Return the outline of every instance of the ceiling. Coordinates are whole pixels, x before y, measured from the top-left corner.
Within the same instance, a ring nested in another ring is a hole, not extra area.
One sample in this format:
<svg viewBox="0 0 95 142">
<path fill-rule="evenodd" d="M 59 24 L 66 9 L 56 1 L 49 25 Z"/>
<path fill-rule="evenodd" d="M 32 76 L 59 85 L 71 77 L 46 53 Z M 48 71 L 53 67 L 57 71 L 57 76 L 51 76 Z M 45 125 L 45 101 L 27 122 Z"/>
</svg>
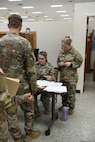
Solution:
<svg viewBox="0 0 95 142">
<path fill-rule="evenodd" d="M 95 2 L 95 0 L 25 0 L 19 1 L 21 0 L 17 1 L 19 0 L 12 2 L 14 1 L 5 0 L 1 0 L 0 3 L 0 8 L 2 7 L 7 9 L 1 9 L 0 12 L 0 22 L 3 22 L 7 20 L 8 16 L 12 13 L 17 13 L 21 15 L 24 21 L 31 21 L 29 22 L 38 21 L 57 21 L 70 20 L 74 18 L 74 5 L 77 3 L 91 2 Z M 63 7 L 49 7 L 52 5 L 60 5 Z M 21 8 L 26 6 L 31 6 L 34 8 L 28 8 L 30 9 Z M 39 14 L 35 14 L 32 12 L 42 12 Z M 58 10 L 59 11 L 67 11 L 65 12 L 60 13 L 60 12 L 58 14 Z M 24 16 L 26 17 L 23 17 Z"/>
</svg>

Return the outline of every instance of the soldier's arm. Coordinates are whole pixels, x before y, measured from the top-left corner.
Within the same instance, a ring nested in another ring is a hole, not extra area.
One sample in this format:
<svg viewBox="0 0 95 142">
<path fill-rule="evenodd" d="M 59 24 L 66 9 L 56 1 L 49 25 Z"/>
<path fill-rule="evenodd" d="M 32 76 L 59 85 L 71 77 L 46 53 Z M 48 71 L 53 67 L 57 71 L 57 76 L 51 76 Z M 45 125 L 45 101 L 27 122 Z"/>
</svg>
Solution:
<svg viewBox="0 0 95 142">
<path fill-rule="evenodd" d="M 11 96 L 8 92 L 7 90 L 6 90 L 4 98 L 4 103 L 6 110 L 8 113 L 12 113 L 16 111 L 17 105 L 23 102 L 30 102 L 32 99 L 32 97 L 30 93 L 27 93 L 23 95 L 19 96 Z"/>
<path fill-rule="evenodd" d="M 55 81 L 56 79 L 55 78 L 55 74 L 54 67 L 52 65 L 49 72 L 49 75 L 53 78 L 51 79 Z"/>
<path fill-rule="evenodd" d="M 32 100 L 32 98 L 31 93 L 26 93 L 26 94 L 18 96 L 15 96 L 15 100 L 17 104 L 19 104 L 23 102 L 28 102 Z"/>
<path fill-rule="evenodd" d="M 78 68 L 82 65 L 83 59 L 81 55 L 78 51 L 76 51 L 74 60 L 71 65 L 73 69 L 74 68 Z"/>
<path fill-rule="evenodd" d="M 36 75 L 35 62 L 36 62 L 33 50 L 31 44 L 30 46 L 30 42 L 27 42 L 26 56 L 25 67 L 28 79 L 30 87 L 31 87 L 31 91 L 34 92 L 38 91 L 37 90 L 37 84 L 36 83 L 37 79 Z"/>
<path fill-rule="evenodd" d="M 58 70 L 62 70 L 60 69 L 64 66 L 64 62 L 60 60 L 60 57 L 61 51 L 58 56 L 57 61 Z"/>
<path fill-rule="evenodd" d="M 60 59 L 58 55 L 57 62 L 58 67 L 60 67 Z"/>
<path fill-rule="evenodd" d="M 62 69 L 60 68 L 64 66 L 64 62 L 62 58 L 63 51 L 61 50 L 59 53 L 57 60 L 57 64 L 59 69 Z"/>
</svg>

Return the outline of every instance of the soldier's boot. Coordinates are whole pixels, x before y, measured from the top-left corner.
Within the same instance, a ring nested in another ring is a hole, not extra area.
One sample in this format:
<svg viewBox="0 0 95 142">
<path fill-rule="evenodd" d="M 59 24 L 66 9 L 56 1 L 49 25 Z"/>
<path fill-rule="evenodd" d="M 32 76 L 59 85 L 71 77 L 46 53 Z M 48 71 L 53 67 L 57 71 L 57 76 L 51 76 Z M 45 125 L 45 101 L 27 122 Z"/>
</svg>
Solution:
<svg viewBox="0 0 95 142">
<path fill-rule="evenodd" d="M 69 115 L 73 115 L 74 111 L 73 107 L 72 109 L 71 107 L 68 111 L 68 112 Z"/>
<path fill-rule="evenodd" d="M 41 133 L 40 130 L 36 130 L 38 131 L 34 131 L 30 134 L 26 134 L 24 138 L 24 142 L 30 142 L 30 141 L 39 137 Z"/>
<path fill-rule="evenodd" d="M 63 106 L 62 106 L 57 109 L 60 111 L 62 111 Z"/>
<path fill-rule="evenodd" d="M 41 115 L 40 111 L 36 111 L 34 114 L 34 118 L 36 118 L 40 116 Z"/>
<path fill-rule="evenodd" d="M 46 115 L 50 114 L 50 108 L 45 108 L 45 110 L 44 114 Z"/>
<path fill-rule="evenodd" d="M 21 142 L 21 139 L 19 138 L 15 139 L 14 138 L 14 142 Z"/>
</svg>

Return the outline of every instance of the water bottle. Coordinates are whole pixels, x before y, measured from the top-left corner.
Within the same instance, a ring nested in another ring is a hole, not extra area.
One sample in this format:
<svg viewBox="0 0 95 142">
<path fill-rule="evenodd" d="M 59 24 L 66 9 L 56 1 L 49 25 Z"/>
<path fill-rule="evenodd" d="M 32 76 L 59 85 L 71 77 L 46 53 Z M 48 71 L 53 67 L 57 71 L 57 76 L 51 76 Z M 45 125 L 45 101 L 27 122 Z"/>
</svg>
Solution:
<svg viewBox="0 0 95 142">
<path fill-rule="evenodd" d="M 62 109 L 62 120 L 64 121 L 68 120 L 68 113 L 69 107 L 68 106 L 64 106 Z"/>
</svg>

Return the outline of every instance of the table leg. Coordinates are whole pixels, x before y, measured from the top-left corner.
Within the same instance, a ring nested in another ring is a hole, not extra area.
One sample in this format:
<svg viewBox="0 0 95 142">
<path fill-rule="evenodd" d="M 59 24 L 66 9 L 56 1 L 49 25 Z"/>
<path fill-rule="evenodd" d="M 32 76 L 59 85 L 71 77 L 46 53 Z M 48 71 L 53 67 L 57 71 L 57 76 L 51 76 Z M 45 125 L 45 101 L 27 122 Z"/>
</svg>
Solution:
<svg viewBox="0 0 95 142">
<path fill-rule="evenodd" d="M 56 119 L 58 119 L 58 112 L 55 112 L 55 94 L 53 92 L 52 97 L 52 107 L 51 112 L 52 116 L 48 126 L 48 128 L 45 132 L 46 137 L 47 136 L 50 135 L 50 129 Z"/>
</svg>

